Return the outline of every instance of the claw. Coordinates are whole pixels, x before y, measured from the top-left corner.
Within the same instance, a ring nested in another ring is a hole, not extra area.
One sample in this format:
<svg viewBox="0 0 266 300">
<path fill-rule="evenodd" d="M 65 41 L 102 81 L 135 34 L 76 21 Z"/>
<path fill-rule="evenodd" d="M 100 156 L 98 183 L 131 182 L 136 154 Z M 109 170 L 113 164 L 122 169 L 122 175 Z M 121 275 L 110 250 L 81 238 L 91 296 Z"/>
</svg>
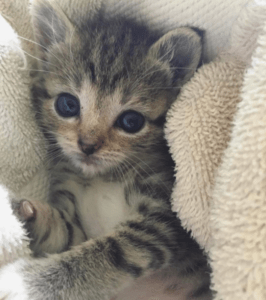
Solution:
<svg viewBox="0 0 266 300">
<path fill-rule="evenodd" d="M 25 200 L 23 200 L 20 204 L 19 214 L 25 221 L 29 221 L 36 218 L 36 211 L 34 207 L 29 201 Z"/>
</svg>

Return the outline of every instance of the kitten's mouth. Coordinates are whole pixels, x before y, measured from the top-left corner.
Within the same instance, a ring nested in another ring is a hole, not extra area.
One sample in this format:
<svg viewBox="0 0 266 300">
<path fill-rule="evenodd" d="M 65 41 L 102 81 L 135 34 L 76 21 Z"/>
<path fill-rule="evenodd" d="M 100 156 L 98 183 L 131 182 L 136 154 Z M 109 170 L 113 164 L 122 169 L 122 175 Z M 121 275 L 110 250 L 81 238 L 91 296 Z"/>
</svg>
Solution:
<svg viewBox="0 0 266 300">
<path fill-rule="evenodd" d="M 80 163 L 85 164 L 89 166 L 95 165 L 99 166 L 100 162 L 100 159 L 94 156 L 81 156 L 79 160 Z"/>
<path fill-rule="evenodd" d="M 100 173 L 104 172 L 105 168 L 102 163 L 101 159 L 93 155 L 89 156 L 87 156 L 79 155 L 74 161 L 75 164 L 82 170 L 85 175 L 90 176 L 92 175 L 93 176 Z"/>
<path fill-rule="evenodd" d="M 112 159 L 109 159 L 105 157 L 100 157 L 94 154 L 89 156 L 84 155 L 79 153 L 74 156 L 72 156 L 72 161 L 76 167 L 77 167 L 82 170 L 83 173 L 87 176 L 94 176 L 98 174 L 103 174 L 112 168 L 114 164 Z"/>
</svg>

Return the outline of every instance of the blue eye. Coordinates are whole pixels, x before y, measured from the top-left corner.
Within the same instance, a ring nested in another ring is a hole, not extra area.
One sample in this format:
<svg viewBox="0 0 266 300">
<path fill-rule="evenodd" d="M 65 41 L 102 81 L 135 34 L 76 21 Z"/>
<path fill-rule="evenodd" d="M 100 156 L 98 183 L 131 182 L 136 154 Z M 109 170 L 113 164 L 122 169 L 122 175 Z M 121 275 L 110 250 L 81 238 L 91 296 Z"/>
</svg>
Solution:
<svg viewBox="0 0 266 300">
<path fill-rule="evenodd" d="M 62 95 L 61 93 L 55 103 L 55 108 L 58 114 L 63 117 L 67 118 L 72 117 L 79 115 L 80 109 L 80 105 L 78 99 L 72 95 L 71 94 L 63 93 Z"/>
<path fill-rule="evenodd" d="M 139 131 L 143 127 L 145 120 L 143 116 L 139 113 L 135 111 L 126 111 L 119 117 L 116 123 L 117 126 L 121 128 L 125 131 L 129 133 L 135 133 Z"/>
</svg>

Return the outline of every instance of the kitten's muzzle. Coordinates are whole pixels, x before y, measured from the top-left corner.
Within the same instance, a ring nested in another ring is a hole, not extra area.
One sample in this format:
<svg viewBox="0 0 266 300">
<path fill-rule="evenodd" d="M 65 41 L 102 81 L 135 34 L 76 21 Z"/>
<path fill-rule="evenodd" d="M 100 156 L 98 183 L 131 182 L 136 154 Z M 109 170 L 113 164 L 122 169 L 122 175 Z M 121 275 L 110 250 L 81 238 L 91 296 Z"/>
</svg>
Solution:
<svg viewBox="0 0 266 300">
<path fill-rule="evenodd" d="M 88 156 L 93 154 L 94 153 L 102 146 L 103 142 L 101 141 L 98 142 L 94 144 L 85 143 L 82 139 L 79 139 L 78 141 L 78 145 L 81 151 Z"/>
</svg>

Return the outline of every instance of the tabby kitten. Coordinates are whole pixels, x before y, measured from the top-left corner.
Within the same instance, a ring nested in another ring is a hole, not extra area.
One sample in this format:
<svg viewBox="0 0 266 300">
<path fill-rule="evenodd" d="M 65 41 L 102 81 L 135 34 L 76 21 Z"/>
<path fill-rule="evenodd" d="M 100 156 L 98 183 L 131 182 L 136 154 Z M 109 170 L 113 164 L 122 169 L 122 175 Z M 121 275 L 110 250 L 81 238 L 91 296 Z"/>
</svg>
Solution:
<svg viewBox="0 0 266 300">
<path fill-rule="evenodd" d="M 36 254 L 54 253 L 43 258 L 22 259 L 4 269 L 0 274 L 0 294 L 4 299 L 35 300 L 81 300 L 132 299 L 134 295 L 122 296 L 123 290 L 150 277 L 156 282 L 166 276 L 179 280 L 165 287 L 165 299 L 172 293 L 176 299 L 212 299 L 209 287 L 209 271 L 205 257 L 197 244 L 181 226 L 179 220 L 171 210 L 170 198 L 173 182 L 173 163 L 168 153 L 163 134 L 165 114 L 182 86 L 192 75 L 200 60 L 202 48 L 200 32 L 190 28 L 180 28 L 162 35 L 134 22 L 121 18 L 112 19 L 99 15 L 93 19 L 83 21 L 83 25 L 67 18 L 63 11 L 45 1 L 36 1 L 33 7 L 33 16 L 39 50 L 40 71 L 35 74 L 32 96 L 37 118 L 47 140 L 49 156 L 53 158 L 51 169 L 52 178 L 48 204 L 22 200 L 16 208 L 19 217 L 23 220 L 32 238 L 31 246 Z"/>
</svg>

